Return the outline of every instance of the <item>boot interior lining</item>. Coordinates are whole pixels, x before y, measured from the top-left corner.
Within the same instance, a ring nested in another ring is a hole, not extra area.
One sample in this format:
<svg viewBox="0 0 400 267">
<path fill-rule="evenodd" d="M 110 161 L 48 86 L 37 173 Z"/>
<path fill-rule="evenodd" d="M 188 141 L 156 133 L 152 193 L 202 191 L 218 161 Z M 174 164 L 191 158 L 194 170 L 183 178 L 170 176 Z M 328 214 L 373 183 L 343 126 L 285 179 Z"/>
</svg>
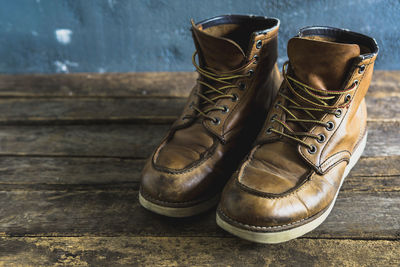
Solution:
<svg viewBox="0 0 400 267">
<path fill-rule="evenodd" d="M 240 46 L 245 53 L 247 53 L 248 48 L 251 37 L 254 32 L 265 30 L 265 29 L 270 27 L 270 25 L 265 25 L 265 23 L 259 23 L 257 24 L 228 24 L 218 25 L 210 27 L 203 29 L 203 31 L 213 36 L 226 38 L 232 40 Z"/>
<path fill-rule="evenodd" d="M 359 46 L 360 48 L 360 53 L 363 54 L 367 54 L 372 52 L 371 49 L 366 46 L 362 44 L 341 40 L 337 38 L 328 36 L 319 36 L 313 35 L 315 36 L 303 36 L 302 38 L 311 40 L 324 41 L 334 42 L 346 44 L 355 44 Z"/>
<path fill-rule="evenodd" d="M 379 47 L 374 39 L 362 34 L 343 29 L 339 29 L 330 27 L 320 26 L 312 26 L 301 29 L 298 36 L 304 38 L 311 38 L 309 39 L 323 38 L 319 40 L 333 40 L 334 42 L 350 44 L 356 44 L 360 47 L 360 51 L 364 58 L 370 57 L 378 53 Z"/>
<path fill-rule="evenodd" d="M 200 22 L 197 25 L 198 29 L 202 30 L 207 33 L 214 36 L 219 37 L 230 39 L 239 45 L 246 54 L 248 49 L 248 48 L 251 37 L 254 32 L 267 32 L 271 30 L 275 27 L 279 27 L 279 20 L 275 18 L 270 18 L 259 16 L 228 15 L 213 18 Z"/>
</svg>

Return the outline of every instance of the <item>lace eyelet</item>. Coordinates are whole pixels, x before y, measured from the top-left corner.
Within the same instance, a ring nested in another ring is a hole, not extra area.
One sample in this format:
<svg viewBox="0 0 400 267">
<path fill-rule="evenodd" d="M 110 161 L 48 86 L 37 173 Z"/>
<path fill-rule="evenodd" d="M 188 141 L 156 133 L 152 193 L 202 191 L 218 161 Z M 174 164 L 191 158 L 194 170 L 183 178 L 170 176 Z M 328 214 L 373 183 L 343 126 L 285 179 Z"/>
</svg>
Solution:
<svg viewBox="0 0 400 267">
<path fill-rule="evenodd" d="M 229 108 L 226 106 L 222 106 L 223 110 L 221 110 L 222 113 L 226 113 L 229 112 Z"/>
<path fill-rule="evenodd" d="M 220 123 L 220 119 L 217 117 L 215 117 L 212 121 L 213 124 L 215 125 L 219 125 Z"/>
<path fill-rule="evenodd" d="M 306 150 L 311 154 L 312 154 L 316 153 L 317 149 L 315 145 L 310 145 L 310 147 Z"/>
<path fill-rule="evenodd" d="M 319 137 L 317 140 L 318 143 L 323 143 L 326 139 L 325 135 L 321 133 L 322 134 L 318 134 L 318 138 Z"/>
<path fill-rule="evenodd" d="M 334 122 L 330 121 L 329 121 L 326 126 L 325 128 L 329 131 L 332 131 L 333 130 L 335 126 Z"/>
<path fill-rule="evenodd" d="M 338 118 L 340 118 L 342 114 L 342 110 L 341 109 L 337 109 L 335 112 L 335 116 Z"/>
<path fill-rule="evenodd" d="M 257 63 L 259 59 L 259 57 L 256 53 L 253 57 L 254 60 L 253 64 L 257 64 Z"/>
<path fill-rule="evenodd" d="M 358 86 L 359 82 L 358 80 L 354 80 L 353 84 L 356 88 Z"/>
<path fill-rule="evenodd" d="M 235 102 L 239 99 L 237 95 L 236 94 L 232 94 L 232 96 L 231 101 L 234 102 Z"/>
<path fill-rule="evenodd" d="M 249 77 L 253 76 L 254 72 L 253 68 L 252 70 L 251 68 L 248 72 Z"/>
<path fill-rule="evenodd" d="M 246 84 L 244 82 L 240 82 L 238 86 L 239 89 L 242 90 L 242 91 L 246 89 Z"/>
<path fill-rule="evenodd" d="M 270 131 L 274 128 L 270 127 L 266 130 L 266 134 L 268 134 L 268 135 L 272 133 L 272 131 Z"/>
<path fill-rule="evenodd" d="M 346 102 L 344 103 L 349 103 L 351 100 L 351 94 L 347 94 L 345 97 L 344 101 Z"/>
<path fill-rule="evenodd" d="M 189 104 L 189 108 L 192 109 L 193 109 L 194 102 L 192 102 Z"/>
<path fill-rule="evenodd" d="M 281 103 L 281 101 L 278 101 L 275 105 L 275 106 L 273 107 L 278 108 Z"/>
<path fill-rule="evenodd" d="M 258 40 L 256 43 L 256 48 L 259 49 L 262 47 L 262 40 Z"/>
<path fill-rule="evenodd" d="M 359 68 L 358 73 L 361 74 L 365 71 L 365 65 L 363 65 L 359 66 Z"/>
<path fill-rule="evenodd" d="M 278 115 L 277 114 L 273 114 L 275 115 L 272 115 L 270 120 L 271 122 L 275 120 Z"/>
</svg>

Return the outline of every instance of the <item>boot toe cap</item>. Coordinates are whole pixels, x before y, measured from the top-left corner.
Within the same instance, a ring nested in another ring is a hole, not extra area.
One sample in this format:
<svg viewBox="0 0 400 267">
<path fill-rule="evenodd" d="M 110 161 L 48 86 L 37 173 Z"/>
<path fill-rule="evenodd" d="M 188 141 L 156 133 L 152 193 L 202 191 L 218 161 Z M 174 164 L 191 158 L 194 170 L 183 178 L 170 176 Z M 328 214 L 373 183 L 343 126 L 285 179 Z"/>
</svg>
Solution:
<svg viewBox="0 0 400 267">
<path fill-rule="evenodd" d="M 309 215 L 307 208 L 303 204 L 296 196 L 295 194 L 287 195 L 280 197 L 262 195 L 242 185 L 235 179 L 231 179 L 223 191 L 220 203 L 218 209 L 218 213 L 228 221 L 240 227 L 252 230 L 256 229 L 259 230 L 261 229 L 266 231 L 292 224 L 305 218 Z"/>
</svg>

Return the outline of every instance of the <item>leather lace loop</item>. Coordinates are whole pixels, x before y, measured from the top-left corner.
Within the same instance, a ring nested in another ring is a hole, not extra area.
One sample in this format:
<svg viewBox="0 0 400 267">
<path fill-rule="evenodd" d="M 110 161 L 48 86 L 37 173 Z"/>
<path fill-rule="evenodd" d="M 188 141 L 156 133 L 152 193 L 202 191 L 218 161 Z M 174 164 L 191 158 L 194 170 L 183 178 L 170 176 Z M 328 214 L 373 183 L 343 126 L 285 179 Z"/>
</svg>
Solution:
<svg viewBox="0 0 400 267">
<path fill-rule="evenodd" d="M 202 117 L 210 120 L 215 122 L 215 118 L 208 115 L 209 112 L 217 110 L 224 112 L 227 110 L 225 106 L 218 106 L 217 103 L 218 100 L 226 98 L 231 98 L 233 101 L 237 99 L 237 95 L 227 93 L 228 89 L 233 88 L 239 88 L 240 85 L 233 84 L 234 79 L 249 77 L 252 74 L 236 74 L 247 68 L 251 64 L 256 60 L 254 59 L 250 60 L 249 62 L 237 69 L 227 72 L 218 72 L 210 68 L 203 68 L 199 66 L 196 62 L 196 56 L 198 52 L 196 50 L 192 57 L 192 62 L 200 76 L 196 82 L 201 85 L 208 89 L 201 92 L 196 92 L 197 96 L 201 98 L 201 101 L 198 107 L 193 105 L 192 108 L 197 111 L 196 117 Z M 210 84 L 207 80 L 216 82 L 219 86 L 214 86 Z M 203 106 L 208 103 L 210 105 Z M 201 79 L 199 78 L 204 78 L 206 79 Z"/>
<path fill-rule="evenodd" d="M 295 97 L 290 97 L 281 92 L 278 93 L 282 98 L 286 99 L 287 104 L 285 106 L 280 103 L 277 103 L 276 107 L 282 109 L 287 115 L 285 121 L 279 119 L 275 117 L 272 120 L 283 126 L 281 131 L 270 127 L 269 131 L 291 139 L 307 147 L 309 151 L 314 151 L 314 148 L 309 144 L 303 141 L 300 137 L 310 137 L 319 140 L 321 139 L 320 135 L 309 133 L 305 124 L 320 125 L 330 129 L 331 125 L 329 124 L 318 119 L 312 112 L 320 112 L 332 114 L 337 114 L 337 110 L 345 107 L 350 104 L 351 100 L 346 100 L 342 103 L 337 105 L 330 105 L 333 99 L 345 94 L 348 94 L 356 89 L 358 84 L 354 82 L 351 87 L 343 90 L 324 90 L 313 88 L 303 83 L 288 75 L 287 70 L 289 62 L 286 62 L 283 66 L 282 72 L 286 86 Z M 298 124 L 305 131 L 294 131 L 286 122 L 292 122 Z M 305 116 L 299 116 L 294 114 L 293 110 L 302 111 Z M 293 99 L 299 99 L 302 101 L 307 103 L 307 106 L 301 105 Z"/>
</svg>

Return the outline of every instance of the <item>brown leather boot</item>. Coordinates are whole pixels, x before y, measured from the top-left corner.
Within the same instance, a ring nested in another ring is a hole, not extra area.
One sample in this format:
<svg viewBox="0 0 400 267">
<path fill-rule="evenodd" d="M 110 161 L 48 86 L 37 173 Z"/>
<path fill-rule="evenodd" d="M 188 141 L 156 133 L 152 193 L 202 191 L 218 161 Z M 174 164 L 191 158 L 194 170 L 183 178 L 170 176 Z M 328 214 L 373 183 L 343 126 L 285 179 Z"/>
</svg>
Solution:
<svg viewBox="0 0 400 267">
<path fill-rule="evenodd" d="M 224 189 L 217 212 L 217 224 L 231 233 L 247 240 L 263 243 L 279 243 L 298 237 L 314 229 L 324 221 L 332 209 L 343 181 L 364 150 L 367 136 L 366 125 L 367 112 L 364 97 L 369 87 L 378 50 L 375 40 L 367 36 L 341 29 L 322 27 L 308 27 L 301 30 L 299 34 L 288 42 L 288 53 L 289 61 L 283 68 L 284 81 L 253 148 L 245 160 Z"/>
<path fill-rule="evenodd" d="M 276 63 L 277 57 L 277 39 L 279 20 L 274 18 L 234 15 L 225 15 L 205 20 L 195 25 L 192 20 L 192 32 L 197 51 L 193 56 L 193 62 L 199 74 L 199 78 L 190 95 L 182 114 L 156 149 L 144 167 L 139 199 L 142 206 L 154 212 L 171 217 L 183 217 L 201 213 L 217 204 L 223 187 L 250 148 L 261 128 L 268 110 L 277 93 L 281 82 Z M 195 63 L 197 54 L 199 63 Z"/>
</svg>

